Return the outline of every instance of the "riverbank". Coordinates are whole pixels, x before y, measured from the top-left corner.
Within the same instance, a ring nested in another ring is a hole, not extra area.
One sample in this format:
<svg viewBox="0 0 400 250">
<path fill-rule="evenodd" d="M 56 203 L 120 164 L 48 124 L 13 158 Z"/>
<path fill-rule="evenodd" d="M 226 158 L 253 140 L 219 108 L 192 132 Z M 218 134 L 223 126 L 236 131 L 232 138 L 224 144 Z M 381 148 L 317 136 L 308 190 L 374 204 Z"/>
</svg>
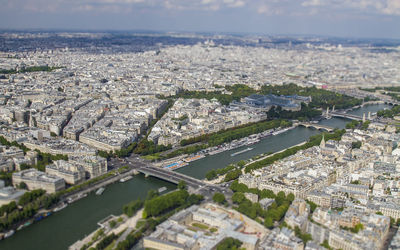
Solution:
<svg viewBox="0 0 400 250">
<path fill-rule="evenodd" d="M 246 162 L 246 164 L 241 167 L 241 170 L 242 174 L 245 174 L 245 167 L 259 161 L 261 161 L 267 158 L 272 157 L 277 154 L 281 153 L 290 148 L 287 148 L 271 154 L 267 154 L 261 157 L 254 160 L 249 160 L 251 161 Z M 203 179 L 204 182 L 208 184 L 218 184 L 224 182 L 225 177 L 229 172 L 228 173 L 221 175 L 220 175 L 216 178 L 211 180 L 207 180 L 207 178 Z M 307 143 L 307 141 L 305 141 L 298 144 L 292 146 L 291 148 L 298 147 L 296 146 L 301 146 Z"/>
<path fill-rule="evenodd" d="M 283 149 L 280 151 L 270 154 L 268 154 L 260 158 L 258 158 L 254 160 L 252 160 L 244 165 L 244 167 L 245 167 L 256 162 L 261 161 L 269 157 L 271 157 L 275 155 L 283 152 L 288 149 L 289 149 L 288 147 L 287 149 Z M 304 141 L 300 143 L 292 146 L 291 148 L 299 146 L 301 146 L 307 143 L 307 141 Z"/>
<path fill-rule="evenodd" d="M 19 222 L 15 224 L 10 227 L 8 232 L 14 231 L 13 236 L 21 230 L 27 227 L 37 223 L 59 211 L 66 208 L 68 205 L 73 203 L 86 197 L 91 193 L 99 189 L 109 185 L 116 182 L 125 177 L 135 174 L 135 170 L 129 170 L 122 173 L 116 170 L 106 173 L 106 178 L 100 178 L 92 184 L 93 179 L 87 181 L 87 185 L 84 184 L 82 188 L 79 188 L 79 185 L 71 188 L 75 188 L 70 191 L 66 190 L 60 192 L 54 195 L 59 196 L 59 202 L 53 205 L 47 209 L 41 208 L 34 214 L 30 217 Z"/>
<path fill-rule="evenodd" d="M 84 245 L 86 249 L 90 249 L 91 247 L 95 247 L 98 242 L 102 239 L 112 234 L 118 235 L 121 234 L 116 241 L 114 245 L 115 247 L 120 242 L 124 240 L 129 233 L 136 229 L 136 225 L 138 221 L 142 218 L 143 208 L 136 212 L 136 214 L 132 217 L 128 217 L 122 214 L 118 217 L 123 219 L 123 221 L 113 228 L 105 226 L 101 226 L 99 227 L 84 238 L 73 243 L 68 249 L 71 250 L 81 250 Z M 100 233 L 99 232 L 104 232 L 98 237 L 95 235 Z"/>
<path fill-rule="evenodd" d="M 232 142 L 222 144 L 218 146 L 210 147 L 202 150 L 195 154 L 189 155 L 186 154 L 170 159 L 155 163 L 156 166 L 172 170 L 174 170 L 188 166 L 192 162 L 202 159 L 208 156 L 216 155 L 224 152 L 234 150 L 239 148 L 248 146 L 253 145 L 260 142 L 260 140 L 264 139 L 270 136 L 275 136 L 285 132 L 293 129 L 298 126 L 290 126 L 292 127 L 277 129 L 271 129 L 236 140 L 230 141 Z M 232 156 L 236 156 L 238 152 L 234 152 Z M 244 151 L 243 153 L 248 151 Z"/>
</svg>

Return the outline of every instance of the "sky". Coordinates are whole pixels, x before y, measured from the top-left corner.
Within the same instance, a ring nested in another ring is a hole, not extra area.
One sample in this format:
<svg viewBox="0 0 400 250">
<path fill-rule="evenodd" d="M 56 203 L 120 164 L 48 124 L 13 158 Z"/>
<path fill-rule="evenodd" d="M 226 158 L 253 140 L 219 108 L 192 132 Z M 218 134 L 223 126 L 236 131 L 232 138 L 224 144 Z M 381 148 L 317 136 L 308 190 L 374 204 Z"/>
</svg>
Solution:
<svg viewBox="0 0 400 250">
<path fill-rule="evenodd" d="M 375 38 L 393 38 L 400 39 L 400 0 L 0 0 L 0 29 L 52 29 L 75 30 L 132 30 L 196 32 L 255 33 L 267 35 L 316 35 L 346 37 Z"/>
</svg>

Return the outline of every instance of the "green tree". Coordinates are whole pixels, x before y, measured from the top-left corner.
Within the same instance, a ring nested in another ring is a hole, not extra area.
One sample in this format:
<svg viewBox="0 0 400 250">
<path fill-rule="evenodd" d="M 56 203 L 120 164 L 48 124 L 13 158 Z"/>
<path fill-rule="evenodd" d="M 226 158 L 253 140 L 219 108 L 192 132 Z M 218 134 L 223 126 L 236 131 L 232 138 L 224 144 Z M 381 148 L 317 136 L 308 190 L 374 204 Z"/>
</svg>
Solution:
<svg viewBox="0 0 400 250">
<path fill-rule="evenodd" d="M 274 223 L 272 217 L 269 216 L 265 218 L 264 222 L 264 226 L 270 229 L 272 229 L 274 227 Z"/>
<path fill-rule="evenodd" d="M 180 206 L 186 203 L 189 196 L 188 192 L 185 190 L 180 190 L 173 192 L 147 200 L 146 201 L 144 205 L 144 212 L 143 216 L 157 216 L 169 210 Z"/>
<path fill-rule="evenodd" d="M 209 171 L 208 171 L 205 176 L 207 180 L 212 180 L 216 178 L 217 176 L 217 174 L 215 170 L 214 169 Z"/>
<path fill-rule="evenodd" d="M 264 189 L 262 190 L 261 190 L 260 194 L 259 192 L 260 199 L 269 198 L 275 199 L 276 195 L 274 194 L 272 190 Z"/>
<path fill-rule="evenodd" d="M 357 142 L 352 142 L 352 149 L 359 149 L 362 145 L 361 141 L 355 141 Z"/>
<path fill-rule="evenodd" d="M 148 191 L 147 195 L 146 200 L 150 200 L 158 196 L 159 196 L 159 192 L 156 190 L 151 189 L 151 190 Z"/>
<path fill-rule="evenodd" d="M 241 203 L 246 199 L 243 193 L 239 192 L 237 192 L 233 194 L 232 197 L 232 201 L 237 204 L 240 204 Z"/>
<path fill-rule="evenodd" d="M 295 198 L 294 194 L 293 193 L 289 193 L 287 196 L 287 200 L 290 202 L 292 202 Z"/>
<path fill-rule="evenodd" d="M 25 182 L 20 182 L 18 186 L 18 188 L 23 189 L 28 189 L 28 188 Z"/>
<path fill-rule="evenodd" d="M 286 199 L 286 196 L 284 192 L 282 191 L 278 192 L 278 193 L 275 199 L 275 200 L 279 207 Z"/>
<path fill-rule="evenodd" d="M 229 171 L 225 176 L 224 181 L 226 182 L 237 179 L 242 173 L 241 169 L 234 169 L 236 170 Z"/>
<path fill-rule="evenodd" d="M 117 222 L 115 220 L 111 220 L 109 223 L 110 228 L 114 228 L 116 226 Z"/>
<path fill-rule="evenodd" d="M 311 213 L 313 213 L 318 206 L 317 204 L 311 201 L 307 200 L 306 201 L 310 206 Z"/>
<path fill-rule="evenodd" d="M 144 202 L 139 199 L 134 201 L 133 201 L 123 206 L 123 214 L 124 212 L 127 216 L 132 217 L 139 209 L 143 207 Z"/>
<path fill-rule="evenodd" d="M 308 241 L 312 240 L 312 236 L 311 235 L 306 233 L 302 233 L 302 232 L 298 226 L 296 226 L 295 229 L 295 235 L 303 241 L 305 245 Z"/>
<path fill-rule="evenodd" d="M 246 162 L 245 160 L 242 160 L 240 161 L 236 164 L 240 167 L 241 167 L 245 166 Z"/>
<path fill-rule="evenodd" d="M 180 180 L 177 186 L 178 189 L 182 190 L 187 188 L 187 185 L 185 181 L 181 180 L 181 182 Z"/>
<path fill-rule="evenodd" d="M 217 203 L 222 204 L 226 202 L 225 195 L 221 193 L 218 193 L 218 192 L 214 194 L 213 197 L 213 201 Z"/>
<path fill-rule="evenodd" d="M 218 250 L 234 250 L 239 249 L 242 244 L 242 242 L 236 239 L 229 237 L 227 238 L 226 238 L 217 245 L 216 248 Z"/>
<path fill-rule="evenodd" d="M 236 180 L 231 183 L 230 188 L 233 192 L 241 192 L 243 193 L 248 191 L 248 187 L 245 185 L 246 184 L 240 183 Z"/>
</svg>

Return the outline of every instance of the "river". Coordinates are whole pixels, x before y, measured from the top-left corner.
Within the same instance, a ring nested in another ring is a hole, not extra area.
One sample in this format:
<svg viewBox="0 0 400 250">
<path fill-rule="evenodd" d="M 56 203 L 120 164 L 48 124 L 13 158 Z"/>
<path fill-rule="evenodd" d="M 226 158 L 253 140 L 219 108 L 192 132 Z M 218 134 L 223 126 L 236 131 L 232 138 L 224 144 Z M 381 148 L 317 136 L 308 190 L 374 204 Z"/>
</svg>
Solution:
<svg viewBox="0 0 400 250">
<path fill-rule="evenodd" d="M 97 228 L 97 222 L 111 214 L 118 215 L 122 213 L 122 206 L 130 201 L 140 198 L 144 198 L 150 189 L 157 189 L 164 186 L 169 190 L 174 190 L 176 186 L 167 182 L 152 177 L 146 178 L 142 175 L 137 175 L 132 179 L 124 183 L 117 183 L 109 185 L 101 196 L 91 194 L 86 198 L 78 201 L 70 205 L 66 208 L 41 221 L 19 231 L 13 236 L 0 242 L 0 249 L 21 250 L 44 250 L 67 249 L 69 245 L 82 238 Z M 214 169 L 222 168 L 231 163 L 247 159 L 259 154 L 270 152 L 276 152 L 299 143 L 306 140 L 313 135 L 319 133 L 317 130 L 303 127 L 298 127 L 278 135 L 265 138 L 258 143 L 250 146 L 253 150 L 231 157 L 232 153 L 242 150 L 247 147 L 243 147 L 204 158 L 189 164 L 189 166 L 176 170 L 193 177 L 202 179 L 209 170 Z M 371 105 L 351 111 L 349 113 L 362 116 L 362 113 L 371 111 L 372 113 L 390 106 L 381 104 L 379 105 Z M 344 128 L 346 123 L 350 120 L 338 118 L 334 118 L 327 120 L 322 120 L 321 124 L 333 127 Z"/>
</svg>

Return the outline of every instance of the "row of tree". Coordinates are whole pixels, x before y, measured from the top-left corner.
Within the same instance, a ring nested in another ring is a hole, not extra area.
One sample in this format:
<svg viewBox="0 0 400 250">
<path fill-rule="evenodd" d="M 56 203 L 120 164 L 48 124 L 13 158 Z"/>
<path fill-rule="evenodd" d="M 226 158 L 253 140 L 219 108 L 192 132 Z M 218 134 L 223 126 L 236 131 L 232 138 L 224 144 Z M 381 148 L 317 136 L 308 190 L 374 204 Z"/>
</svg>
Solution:
<svg viewBox="0 0 400 250">
<path fill-rule="evenodd" d="M 344 109 L 348 108 L 362 104 L 362 100 L 352 97 L 345 95 L 322 89 L 319 89 L 315 87 L 308 87 L 304 88 L 293 83 L 285 85 L 264 85 L 261 90 L 261 94 L 269 94 L 291 96 L 289 95 L 311 96 L 312 100 L 309 105 L 310 108 L 320 108 L 325 109 L 328 107 L 330 108 L 334 106 L 338 109 Z"/>
<path fill-rule="evenodd" d="M 172 146 L 170 145 L 166 146 L 162 145 L 157 145 L 152 141 L 146 140 L 148 139 L 143 139 L 134 150 L 134 153 L 142 155 L 147 155 L 156 153 L 168 150 L 172 148 Z"/>
<path fill-rule="evenodd" d="M 267 114 L 268 119 L 274 119 L 278 118 L 283 119 L 295 119 L 303 121 L 307 120 L 311 120 L 313 118 L 318 117 L 322 114 L 321 110 L 318 110 L 314 108 L 312 108 L 308 105 L 304 103 L 301 103 L 301 110 L 299 111 L 293 111 L 283 110 L 281 106 L 276 106 L 278 107 L 272 106 L 270 109 L 267 113 Z"/>
<path fill-rule="evenodd" d="M 189 195 L 187 191 L 185 190 L 179 190 L 165 195 L 156 197 L 150 200 L 146 200 L 144 207 L 144 213 L 143 217 L 145 218 L 149 216 L 157 216 L 168 210 L 178 207 L 184 204 Z"/>
<path fill-rule="evenodd" d="M 114 152 L 112 151 L 104 151 L 100 150 L 98 151 L 98 155 L 104 158 L 109 159 L 113 157 L 126 157 L 130 156 L 132 152 L 133 152 L 137 145 L 137 143 L 135 142 L 133 142 L 125 148 L 123 148 Z"/>
<path fill-rule="evenodd" d="M 30 192 L 26 192 L 19 200 L 18 205 L 14 202 L 4 205 L 0 207 L 0 232 L 6 230 L 10 228 L 14 225 L 22 222 L 33 217 L 39 210 L 39 209 L 44 208 L 48 209 L 59 201 L 58 195 L 46 195 L 44 190 L 34 190 Z"/>
<path fill-rule="evenodd" d="M 25 153 L 30 150 L 25 146 L 26 145 L 20 144 L 17 142 L 16 141 L 10 142 L 4 137 L 0 135 L 0 144 L 8 147 L 14 146 L 19 148 L 25 152 L 23 153 Z"/>
<path fill-rule="evenodd" d="M 138 199 L 139 200 L 132 201 L 129 203 L 123 206 L 123 213 L 130 217 L 132 217 L 137 211 L 143 207 L 144 203 L 142 200 Z"/>
<path fill-rule="evenodd" d="M 52 71 L 56 69 L 62 68 L 63 67 L 58 67 L 40 66 L 31 66 L 29 67 L 24 67 L 18 70 L 16 69 L 0 69 L 0 74 L 14 74 L 19 73 L 34 72 L 43 71 L 48 72 Z"/>
<path fill-rule="evenodd" d="M 367 130 L 370 124 L 370 121 L 365 121 L 365 122 L 354 120 L 346 124 L 346 129 L 354 129 L 358 128 L 362 130 Z"/>
<path fill-rule="evenodd" d="M 231 164 L 227 166 L 228 167 L 217 169 L 213 169 L 207 172 L 205 176 L 207 180 L 211 180 L 216 179 L 219 175 L 223 175 L 232 170 L 236 168 L 234 165 Z"/>
<path fill-rule="evenodd" d="M 205 99 L 209 100 L 216 99 L 223 105 L 229 105 L 233 100 L 238 101 L 242 98 L 248 96 L 252 94 L 257 93 L 257 91 L 246 85 L 242 84 L 234 84 L 236 85 L 229 86 L 225 86 L 225 89 L 231 92 L 231 94 L 224 94 L 220 91 L 207 92 L 205 91 L 189 91 L 185 90 L 181 92 L 175 96 L 173 96 L 173 98 L 196 99 Z"/>
<path fill-rule="evenodd" d="M 253 170 L 261 168 L 273 163 L 274 162 L 278 160 L 280 160 L 296 153 L 301 150 L 303 150 L 320 144 L 323 135 L 325 136 L 325 140 L 340 140 L 342 136 L 345 132 L 344 128 L 343 130 L 336 130 L 332 133 L 325 133 L 316 135 L 309 138 L 308 142 L 302 145 L 289 148 L 282 152 L 275 154 L 274 155 L 260 161 L 255 162 L 246 166 L 245 171 L 247 173 L 251 172 Z"/>
<path fill-rule="evenodd" d="M 176 150 L 167 154 L 165 158 L 171 158 L 183 154 L 192 154 L 209 147 L 215 146 L 230 142 L 236 139 L 239 139 L 254 134 L 260 133 L 266 130 L 281 127 L 287 127 L 293 125 L 290 121 L 278 119 L 277 120 L 256 122 L 256 123 L 243 125 L 236 127 L 220 131 L 215 133 L 207 134 L 185 140 L 185 139 L 181 141 L 181 145 L 186 147 Z M 188 146 L 186 146 L 190 144 L 201 142 L 204 144 L 199 144 Z"/>
<path fill-rule="evenodd" d="M 378 117 L 393 118 L 395 116 L 399 115 L 400 113 L 400 106 L 396 105 L 397 106 L 392 107 L 392 109 L 382 110 L 378 111 L 377 114 Z"/>
<path fill-rule="evenodd" d="M 210 146 L 214 146 L 219 145 L 225 142 L 229 142 L 233 140 L 245 137 L 254 134 L 260 133 L 267 130 L 276 128 L 281 127 L 286 127 L 291 126 L 291 122 L 284 120 L 279 119 L 271 121 L 263 121 L 255 123 L 243 125 L 228 129 L 216 132 L 217 133 L 206 134 L 195 137 L 188 139 L 183 139 L 181 142 L 181 146 L 183 146 L 199 142 L 207 142 Z"/>
</svg>

